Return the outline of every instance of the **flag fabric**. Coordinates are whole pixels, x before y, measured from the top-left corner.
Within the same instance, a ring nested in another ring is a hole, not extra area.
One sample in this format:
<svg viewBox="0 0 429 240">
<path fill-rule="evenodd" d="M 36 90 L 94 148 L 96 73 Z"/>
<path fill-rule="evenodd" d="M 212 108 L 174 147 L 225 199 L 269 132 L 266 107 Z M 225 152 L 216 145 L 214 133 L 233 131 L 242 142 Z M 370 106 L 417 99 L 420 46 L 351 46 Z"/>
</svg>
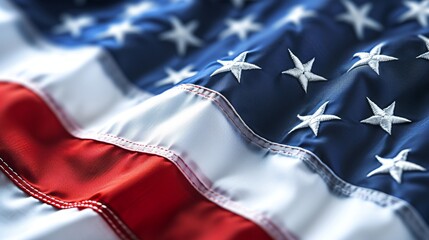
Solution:
<svg viewBox="0 0 429 240">
<path fill-rule="evenodd" d="M 152 1 L 86 0 L 51 1 L 43 0 L 0 0 L 0 239 L 429 239 L 429 159 L 429 94 L 429 0 L 401 0 L 381 1 L 359 0 L 276 1 L 236 0 L 227 1 L 167 0 Z"/>
</svg>

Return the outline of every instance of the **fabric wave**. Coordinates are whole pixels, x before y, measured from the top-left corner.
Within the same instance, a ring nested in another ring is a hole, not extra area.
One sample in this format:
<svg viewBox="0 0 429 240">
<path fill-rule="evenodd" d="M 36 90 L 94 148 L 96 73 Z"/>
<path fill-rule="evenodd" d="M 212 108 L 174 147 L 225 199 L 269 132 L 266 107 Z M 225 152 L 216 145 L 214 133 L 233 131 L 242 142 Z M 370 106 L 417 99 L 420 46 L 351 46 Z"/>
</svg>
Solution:
<svg viewBox="0 0 429 240">
<path fill-rule="evenodd" d="M 65 239 L 71 235 L 76 239 L 99 239 L 114 240 L 119 238 L 96 212 L 90 209 L 80 210 L 75 208 L 59 210 L 51 205 L 38 200 L 23 192 L 3 173 L 0 173 L 0 180 L 0 214 L 1 230 L 0 237 L 4 239 Z"/>
<path fill-rule="evenodd" d="M 93 139 L 113 144 L 129 150 L 160 155 L 165 157 L 174 163 L 201 194 L 221 206 L 248 218 L 259 224 L 276 239 L 293 238 L 289 231 L 306 240 L 322 236 L 329 238 L 384 238 L 389 239 L 395 236 L 410 238 L 410 232 L 403 222 L 410 213 L 415 216 L 408 220 L 416 221 L 416 216 L 406 203 L 378 192 L 352 187 L 336 178 L 311 154 L 302 150 L 268 143 L 254 137 L 252 141 L 237 133 L 237 126 L 241 122 L 229 120 L 235 115 L 224 115 L 228 108 L 220 108 L 208 99 L 216 99 L 216 95 L 210 91 L 191 86 L 185 90 L 178 89 L 170 91 L 130 108 L 129 103 L 118 118 L 107 122 L 88 125 L 79 118 L 80 108 L 63 109 L 61 102 L 54 102 L 55 94 L 50 91 L 51 101 L 45 95 L 41 95 L 57 113 L 72 134 L 83 139 Z M 109 187 L 98 194 L 96 178 L 83 183 L 80 178 L 93 178 L 97 176 L 110 185 L 119 181 L 111 177 L 110 164 L 130 166 L 137 164 L 144 169 L 145 165 L 141 162 L 130 163 L 130 158 L 126 156 L 95 156 L 96 162 L 83 159 L 82 155 L 69 153 L 60 159 L 73 162 L 71 167 L 56 158 L 39 161 L 25 156 L 34 154 L 29 150 L 23 151 L 3 141 L 5 159 L 10 158 L 18 172 L 35 172 L 37 177 L 33 180 L 24 174 L 25 178 L 49 192 L 55 192 L 74 201 L 82 198 L 81 194 L 91 189 L 103 201 L 103 195 L 113 194 Z M 6 106 L 25 103 L 33 112 L 44 112 L 36 106 L 15 85 L 2 85 Z M 35 151 L 51 151 L 55 153 L 55 146 L 43 145 L 44 141 L 51 142 L 52 132 L 48 131 L 42 135 L 39 130 L 32 134 L 36 141 Z M 328 231 L 319 227 L 321 223 L 334 226 L 338 221 L 350 223 L 340 231 Z M 67 181 L 58 182 L 57 179 L 74 171 L 73 163 L 83 165 L 81 174 L 72 174 Z M 13 132 L 25 128 L 19 125 L 19 115 L 11 123 L 6 120 L 1 121 Z M 48 126 L 54 129 L 53 120 L 43 119 L 32 119 L 41 124 L 35 129 L 42 129 Z M 124 190 L 124 197 L 138 194 L 140 186 L 134 184 Z M 117 173 L 117 178 L 127 180 L 123 175 L 128 171 L 123 170 Z M 382 229 L 389 226 L 395 226 L 395 231 L 390 231 L 386 234 Z M 337 185 L 329 186 L 324 177 L 337 182 Z M 15 134 L 12 140 L 16 142 L 25 141 Z M 84 99 L 81 89 L 75 89 L 79 91 L 76 99 Z M 22 112 L 28 108 L 18 106 L 12 108 Z M 125 197 L 120 203 L 132 207 Z M 86 152 L 91 153 L 95 147 L 87 146 Z M 91 169 L 97 174 L 93 176 L 84 169 Z M 79 187 L 80 191 L 72 191 L 74 183 Z M 172 183 L 164 182 L 165 187 L 169 187 Z M 315 226 L 311 227 L 308 223 L 315 221 Z M 10 110 L 12 114 L 25 114 Z M 195 141 L 199 142 L 198 148 L 194 147 Z M 99 146 L 97 152 L 104 152 Z M 66 141 L 58 138 L 55 142 Z M 109 203 L 115 207 L 119 203 Z M 7 100 L 10 94 L 13 101 Z M 77 101 L 75 106 L 82 106 Z M 234 150 L 227 150 L 233 145 Z M 403 221 L 397 215 L 402 215 Z M 35 92 L 43 93 L 40 89 Z M 145 174 L 139 175 L 144 179 Z M 57 161 L 54 166 L 52 160 Z M 368 230 L 371 225 L 372 231 Z"/>
<path fill-rule="evenodd" d="M 424 203 L 426 178 L 424 136 L 426 107 L 415 104 L 427 102 L 423 90 L 426 69 L 424 21 L 413 18 L 410 5 L 400 1 L 367 3 L 339 1 L 332 5 L 327 1 L 293 3 L 270 1 L 258 2 L 234 1 L 221 3 L 190 1 L 169 3 L 165 8 L 155 2 L 125 3 L 113 1 L 100 4 L 88 1 L 77 6 L 72 3 L 48 5 L 38 1 L 15 1 L 31 22 L 27 22 L 8 3 L 2 2 L 1 26 L 9 40 L 0 45 L 0 67 L 4 82 L 19 83 L 21 87 L 7 83 L 1 85 L 10 106 L 22 106 L 16 100 L 34 102 L 52 112 L 49 118 L 62 123 L 56 125 L 66 135 L 71 133 L 75 141 L 94 141 L 107 148 L 116 146 L 126 160 L 115 159 L 122 164 L 131 164 L 129 153 L 138 152 L 145 156 L 143 162 L 154 168 L 169 162 L 169 171 L 177 172 L 203 204 L 214 203 L 224 220 L 226 238 L 233 236 L 227 221 L 240 221 L 243 237 L 254 232 L 263 235 L 256 224 L 274 239 L 342 239 L 360 239 L 425 238 L 428 233 L 426 222 L 428 215 Z M 62 192 L 66 187 L 54 183 L 55 171 L 36 173 L 27 156 L 17 157 L 22 150 L 5 142 L 6 161 L 31 185 L 42 188 L 43 192 L 68 196 L 67 201 L 79 201 L 104 196 L 103 201 L 123 191 L 138 192 L 138 182 L 111 191 L 87 192 L 85 197 Z M 139 237 L 156 235 L 139 229 L 119 203 L 114 201 L 113 209 Z M 216 16 L 201 16 L 213 8 L 220 8 Z M 107 177 L 107 170 L 100 166 L 96 176 Z M 56 146 L 46 146 L 35 144 L 47 151 Z M 67 165 L 58 174 L 72 171 Z M 145 154 L 162 157 L 154 161 Z M 36 24 L 39 33 L 32 30 L 31 24 Z M 4 115 L 9 115 L 10 109 L 4 107 Z M 74 19 L 85 13 L 90 16 Z M 15 125 L 15 132 L 24 126 Z"/>
<path fill-rule="evenodd" d="M 304 148 L 313 152 L 341 178 L 355 185 L 378 190 L 410 202 L 428 222 L 429 212 L 419 199 L 428 197 L 425 187 L 428 183 L 426 161 L 424 156 L 428 155 L 425 136 L 427 109 L 426 81 L 427 69 L 427 18 L 428 6 L 426 1 L 327 1 L 190 1 L 138 1 L 134 2 L 108 1 L 101 3 L 89 0 L 82 4 L 47 4 L 43 1 L 14 0 L 46 39 L 58 46 L 70 49 L 97 47 L 108 51 L 125 77 L 143 91 L 158 94 L 176 85 L 190 83 L 213 89 L 226 97 L 249 127 L 259 135 L 274 142 Z M 404 156 L 407 151 L 406 170 L 381 172 L 381 165 L 376 156 L 387 159 Z M 311 125 L 304 121 L 305 116 L 319 119 Z M 234 61 L 243 68 L 230 71 Z"/>
</svg>

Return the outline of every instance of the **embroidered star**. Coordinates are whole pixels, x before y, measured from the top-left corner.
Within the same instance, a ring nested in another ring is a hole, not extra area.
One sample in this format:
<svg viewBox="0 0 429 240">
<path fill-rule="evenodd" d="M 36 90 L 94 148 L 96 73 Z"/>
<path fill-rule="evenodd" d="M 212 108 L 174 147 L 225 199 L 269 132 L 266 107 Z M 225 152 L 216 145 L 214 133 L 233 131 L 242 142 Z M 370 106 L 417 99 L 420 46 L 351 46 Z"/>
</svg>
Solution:
<svg viewBox="0 0 429 240">
<path fill-rule="evenodd" d="M 359 39 L 363 39 L 364 35 L 364 31 L 365 27 L 378 31 L 382 30 L 382 26 L 377 22 L 367 16 L 372 7 L 371 3 L 368 3 L 359 8 L 352 2 L 348 0 L 343 0 L 342 2 L 346 9 L 348 13 L 344 13 L 336 17 L 340 21 L 342 21 L 353 25 L 356 34 Z"/>
<path fill-rule="evenodd" d="M 373 125 L 378 125 L 385 131 L 390 135 L 391 135 L 391 131 L 393 123 L 394 124 L 407 123 L 411 122 L 410 120 L 402 117 L 394 116 L 395 102 L 394 102 L 390 105 L 384 109 L 382 109 L 373 102 L 368 98 L 367 99 L 374 115 L 368 118 L 361 121 L 361 123 L 365 123 Z"/>
<path fill-rule="evenodd" d="M 155 4 L 151 2 L 142 2 L 134 4 L 133 4 L 126 7 L 124 15 L 126 16 L 124 17 L 132 18 L 137 17 L 151 10 L 155 7 Z"/>
<path fill-rule="evenodd" d="M 249 63 L 245 62 L 245 59 L 248 52 L 243 52 L 240 54 L 235 58 L 231 61 L 226 61 L 218 60 L 217 62 L 221 64 L 223 66 L 216 70 L 210 75 L 211 77 L 220 73 L 225 72 L 231 71 L 234 76 L 240 84 L 241 79 L 241 75 L 243 70 L 261 69 L 259 66 Z"/>
<path fill-rule="evenodd" d="M 193 33 L 198 26 L 198 22 L 193 21 L 185 25 L 176 17 L 173 17 L 169 20 L 173 27 L 173 29 L 160 35 L 160 39 L 175 42 L 179 55 L 186 55 L 187 45 L 189 45 L 198 47 L 202 45 L 202 40 L 196 37 Z"/>
<path fill-rule="evenodd" d="M 396 157 L 392 158 L 382 158 L 377 155 L 376 158 L 382 165 L 376 169 L 367 174 L 367 177 L 370 177 L 376 174 L 389 173 L 396 182 L 400 184 L 402 176 L 403 171 L 425 171 L 427 170 L 423 167 L 414 163 L 407 162 L 407 158 L 408 154 L 412 149 L 405 149 L 400 152 Z"/>
<path fill-rule="evenodd" d="M 404 4 L 407 8 L 408 6 L 408 11 L 403 14 L 398 21 L 402 22 L 406 21 L 410 19 L 414 18 L 418 21 L 421 26 L 426 27 L 428 24 L 427 18 L 429 15 L 429 2 L 428 0 L 424 0 L 420 2 L 409 1 L 405 1 Z"/>
<path fill-rule="evenodd" d="M 126 35 L 130 33 L 137 33 L 137 34 L 141 33 L 141 30 L 135 26 L 129 21 L 124 21 L 122 22 L 110 25 L 108 29 L 103 33 L 98 36 L 98 38 L 109 38 L 111 37 L 115 39 L 118 44 L 123 44 Z"/>
<path fill-rule="evenodd" d="M 82 34 L 82 29 L 87 27 L 93 24 L 94 23 L 94 19 L 88 16 L 72 17 L 71 16 L 66 14 L 62 16 L 62 24 L 53 29 L 55 33 L 69 33 L 74 37 L 78 37 Z"/>
<path fill-rule="evenodd" d="M 244 6 L 244 4 L 246 0 L 231 0 L 234 6 L 237 7 L 242 8 L 240 7 Z"/>
<path fill-rule="evenodd" d="M 326 101 L 321 107 L 320 106 L 314 114 L 305 116 L 297 115 L 297 116 L 302 122 L 296 126 L 291 130 L 288 132 L 290 133 L 298 129 L 309 127 L 310 127 L 314 134 L 315 134 L 316 137 L 318 134 L 319 127 L 321 122 L 326 121 L 337 120 L 341 120 L 341 118 L 337 116 L 333 115 L 326 115 L 324 114 L 326 107 L 329 102 L 330 101 Z"/>
<path fill-rule="evenodd" d="M 426 47 L 428 50 L 428 52 L 426 52 L 416 57 L 417 58 L 422 58 L 428 60 L 429 60 L 429 39 L 422 35 L 419 35 L 420 40 L 421 39 L 425 42 L 426 46 Z"/>
<path fill-rule="evenodd" d="M 326 81 L 327 79 L 321 76 L 315 74 L 311 72 L 311 71 L 315 58 L 311 59 L 311 60 L 304 64 L 292 53 L 290 49 L 288 49 L 288 50 L 293 61 L 294 62 L 295 68 L 287 70 L 282 72 L 282 74 L 288 74 L 298 79 L 304 91 L 307 92 L 308 83 L 310 82 L 319 81 Z"/>
<path fill-rule="evenodd" d="M 360 59 L 354 64 L 352 66 L 348 71 L 348 72 L 355 68 L 359 66 L 366 65 L 367 65 L 379 75 L 379 63 L 382 62 L 390 61 L 394 60 L 398 60 L 397 58 L 385 55 L 381 55 L 381 49 L 383 45 L 383 43 L 381 43 L 377 45 L 372 49 L 371 49 L 369 53 L 365 52 L 361 52 L 354 54 L 353 58 L 354 57 L 359 57 Z"/>
<path fill-rule="evenodd" d="M 168 76 L 155 84 L 158 86 L 169 84 L 177 84 L 185 79 L 189 78 L 197 74 L 197 72 L 195 71 L 191 71 L 193 67 L 194 66 L 187 66 L 182 69 L 178 71 L 176 71 L 170 68 L 166 68 L 165 70 Z"/>
<path fill-rule="evenodd" d="M 289 12 L 289 13 L 278 21 L 275 25 L 276 28 L 280 27 L 289 23 L 293 23 L 296 26 L 301 25 L 301 21 L 306 18 L 313 17 L 317 16 L 315 15 L 317 14 L 313 11 L 307 10 L 303 5 L 299 5 L 295 7 Z"/>
<path fill-rule="evenodd" d="M 250 32 L 255 32 L 259 31 L 262 27 L 262 25 L 254 22 L 253 16 L 248 16 L 239 20 L 229 19 L 226 20 L 226 24 L 228 25 L 228 28 L 221 33 L 220 34 L 220 38 L 225 38 L 229 36 L 234 34 L 238 36 L 240 40 L 245 40 Z"/>
</svg>

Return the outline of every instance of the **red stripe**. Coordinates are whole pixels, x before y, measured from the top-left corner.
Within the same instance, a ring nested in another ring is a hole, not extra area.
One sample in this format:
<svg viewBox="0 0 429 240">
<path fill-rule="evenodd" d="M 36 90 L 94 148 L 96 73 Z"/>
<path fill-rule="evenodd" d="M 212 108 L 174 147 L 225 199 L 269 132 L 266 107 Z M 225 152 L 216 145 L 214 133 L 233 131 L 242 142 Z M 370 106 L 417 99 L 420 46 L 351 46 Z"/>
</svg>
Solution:
<svg viewBox="0 0 429 240">
<path fill-rule="evenodd" d="M 90 140 L 83 140 L 75 138 L 66 131 L 52 112 L 40 98 L 30 91 L 18 85 L 1 83 L 0 88 L 1 101 L 0 106 L 0 157 L 6 162 L 0 162 L 0 168 L 4 171 L 24 190 L 43 201 L 60 208 L 76 207 L 83 208 L 92 208 L 101 214 L 122 238 L 132 238 L 132 236 L 120 222 L 124 222 L 138 238 L 151 239 L 269 239 L 268 235 L 255 224 L 210 202 L 197 192 L 174 164 L 162 157 L 129 151 L 112 145 Z M 18 173 L 21 179 L 12 170 Z"/>
</svg>

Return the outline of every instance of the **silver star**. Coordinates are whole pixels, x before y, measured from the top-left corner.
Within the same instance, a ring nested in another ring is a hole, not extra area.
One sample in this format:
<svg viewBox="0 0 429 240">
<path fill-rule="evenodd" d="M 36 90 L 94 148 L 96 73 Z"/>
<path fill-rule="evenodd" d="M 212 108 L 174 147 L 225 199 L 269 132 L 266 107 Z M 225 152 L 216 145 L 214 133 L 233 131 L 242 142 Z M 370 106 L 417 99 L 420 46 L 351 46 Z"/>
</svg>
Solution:
<svg viewBox="0 0 429 240">
<path fill-rule="evenodd" d="M 91 25 L 94 23 L 94 19 L 88 16 L 72 17 L 66 14 L 62 16 L 62 24 L 54 28 L 54 32 L 59 34 L 60 33 L 69 33 L 74 37 L 78 37 L 81 35 L 82 29 Z"/>
<path fill-rule="evenodd" d="M 330 101 L 326 101 L 321 107 L 320 106 L 314 114 L 305 116 L 297 115 L 297 117 L 303 122 L 296 126 L 291 130 L 288 132 L 290 133 L 298 129 L 309 127 L 310 127 L 314 134 L 317 136 L 319 127 L 321 122 L 326 121 L 337 120 L 341 120 L 341 118 L 337 116 L 333 115 L 324 115 L 325 110 L 327 105 Z"/>
<path fill-rule="evenodd" d="M 124 21 L 119 23 L 113 24 L 103 33 L 98 36 L 98 38 L 109 38 L 111 37 L 115 39 L 118 44 L 123 44 L 125 37 L 126 34 L 133 33 L 137 33 L 137 34 L 141 33 L 141 30 L 128 21 Z"/>
<path fill-rule="evenodd" d="M 220 38 L 225 38 L 231 35 L 232 35 L 236 34 L 239 38 L 240 40 L 244 40 L 246 39 L 249 32 L 255 32 L 259 31 L 262 27 L 262 25 L 254 22 L 253 16 L 248 16 L 238 20 L 230 19 L 226 19 L 226 23 L 229 27 L 221 33 L 220 34 Z"/>
<path fill-rule="evenodd" d="M 405 149 L 400 152 L 396 157 L 392 158 L 382 158 L 377 155 L 376 158 L 382 165 L 376 169 L 367 174 L 367 177 L 370 177 L 376 174 L 389 173 L 396 182 L 400 184 L 403 171 L 425 171 L 427 170 L 423 167 L 414 163 L 407 162 L 407 158 L 408 154 L 412 149 Z"/>
<path fill-rule="evenodd" d="M 421 39 L 425 42 L 426 46 L 426 47 L 428 50 L 428 52 L 426 52 L 416 57 L 417 58 L 422 58 L 428 60 L 429 60 L 429 39 L 422 35 L 419 35 L 420 40 Z"/>
<path fill-rule="evenodd" d="M 240 84 L 241 78 L 241 74 L 243 70 L 260 69 L 262 69 L 258 66 L 250 63 L 245 62 L 245 59 L 248 52 L 243 52 L 240 54 L 235 58 L 231 61 L 226 61 L 218 60 L 217 62 L 223 65 L 222 66 L 216 70 L 210 75 L 211 77 L 220 73 L 225 72 L 231 71 L 236 79 Z"/>
<path fill-rule="evenodd" d="M 427 18 L 429 15 L 429 2 L 428 0 L 424 0 L 420 2 L 420 3 L 412 1 L 405 1 L 404 4 L 408 7 L 408 11 L 403 14 L 398 21 L 403 22 L 413 18 L 417 19 L 417 20 L 421 26 L 426 27 L 428 24 Z"/>
<path fill-rule="evenodd" d="M 383 45 L 383 43 L 381 43 L 377 45 L 372 49 L 371 49 L 369 53 L 365 52 L 361 52 L 354 54 L 353 58 L 354 57 L 358 57 L 360 58 L 348 71 L 348 72 L 355 68 L 359 66 L 366 65 L 367 65 L 379 75 L 379 63 L 382 62 L 390 61 L 394 60 L 398 60 L 397 58 L 385 55 L 381 55 L 381 49 Z"/>
<path fill-rule="evenodd" d="M 234 6 L 237 7 L 242 8 L 240 7 L 244 6 L 244 4 L 246 0 L 231 0 Z"/>
<path fill-rule="evenodd" d="M 198 22 L 193 21 L 185 25 L 176 17 L 173 17 L 169 20 L 173 27 L 173 29 L 160 35 L 160 39 L 175 42 L 179 55 L 186 55 L 187 44 L 198 47 L 202 45 L 202 40 L 196 37 L 193 33 L 198 26 Z"/>
<path fill-rule="evenodd" d="M 308 83 L 310 82 L 319 81 L 326 81 L 327 79 L 311 72 L 311 71 L 315 58 L 311 59 L 311 60 L 304 64 L 292 53 L 290 49 L 288 49 L 288 50 L 293 61 L 295 66 L 295 68 L 287 70 L 282 72 L 282 74 L 288 74 L 298 79 L 304 91 L 307 92 Z"/>
<path fill-rule="evenodd" d="M 155 7 L 155 4 L 151 2 L 141 2 L 139 3 L 133 4 L 126 7 L 124 15 L 128 18 L 132 18 L 137 17 L 151 10 Z"/>
<path fill-rule="evenodd" d="M 384 109 L 382 109 L 373 102 L 368 98 L 367 99 L 374 115 L 368 118 L 361 121 L 361 123 L 365 123 L 374 125 L 378 125 L 390 135 L 391 135 L 391 131 L 393 123 L 394 124 L 407 123 L 411 122 L 410 120 L 402 117 L 394 116 L 395 102 L 394 102 L 390 105 Z"/>
<path fill-rule="evenodd" d="M 166 68 L 165 70 L 168 76 L 155 84 L 158 86 L 169 84 L 177 84 L 185 79 L 189 78 L 197 74 L 197 72 L 195 71 L 191 71 L 193 67 L 194 66 L 187 66 L 182 69 L 178 71 L 176 71 L 170 68 Z"/>
<path fill-rule="evenodd" d="M 364 35 L 364 31 L 365 27 L 378 31 L 382 30 L 382 26 L 377 22 L 367 16 L 372 7 L 371 3 L 368 3 L 359 8 L 352 2 L 348 0 L 343 0 L 342 2 L 346 9 L 347 9 L 347 13 L 343 13 L 336 18 L 339 20 L 353 25 L 356 34 L 359 39 L 363 39 Z"/>
<path fill-rule="evenodd" d="M 278 28 L 289 23 L 293 23 L 296 26 L 301 25 L 301 21 L 305 18 L 314 17 L 317 15 L 314 11 L 307 10 L 303 5 L 299 5 L 295 7 L 289 12 L 289 13 L 278 21 L 275 25 L 276 28 Z"/>
</svg>

